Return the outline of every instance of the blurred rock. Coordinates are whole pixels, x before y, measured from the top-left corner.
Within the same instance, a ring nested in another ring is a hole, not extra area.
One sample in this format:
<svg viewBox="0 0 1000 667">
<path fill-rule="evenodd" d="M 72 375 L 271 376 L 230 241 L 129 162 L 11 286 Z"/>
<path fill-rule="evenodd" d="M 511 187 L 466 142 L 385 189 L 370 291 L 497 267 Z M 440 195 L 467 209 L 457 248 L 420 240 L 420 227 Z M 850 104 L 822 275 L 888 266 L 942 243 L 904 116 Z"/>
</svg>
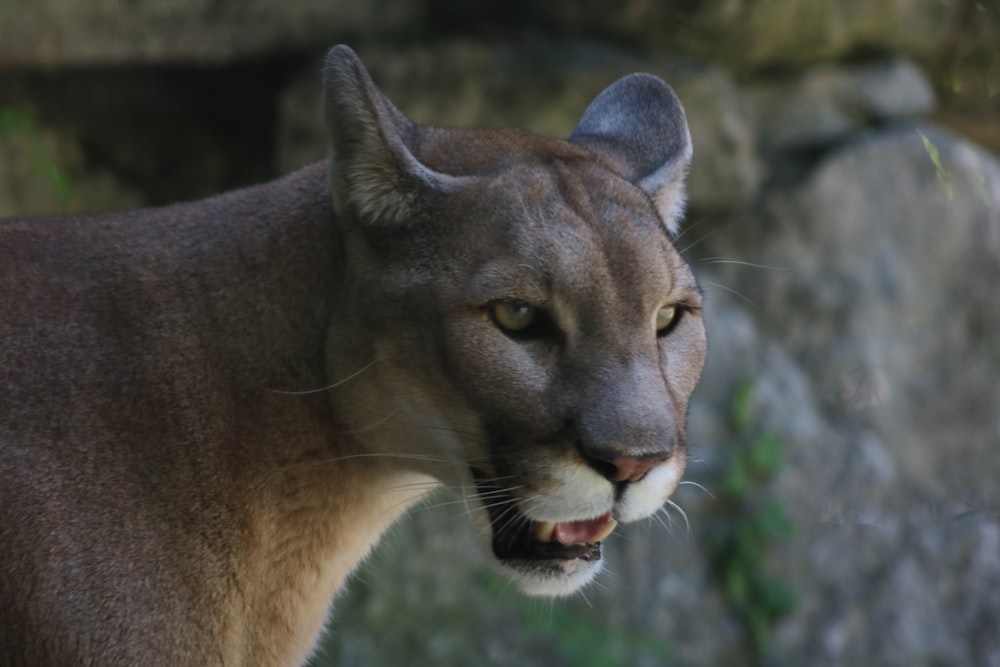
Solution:
<svg viewBox="0 0 1000 667">
<path fill-rule="evenodd" d="M 991 45 L 1000 27 L 1000 15 L 990 3 L 920 1 L 916 2 L 872 2 L 868 0 L 708 0 L 696 3 L 671 3 L 634 0 L 608 4 L 597 0 L 555 0 L 547 3 L 503 2 L 499 0 L 474 0 L 461 4 L 467 21 L 475 25 L 475 14 L 510 24 L 539 24 L 559 34 L 574 36 L 600 34 L 640 43 L 654 50 L 670 49 L 710 59 L 741 71 L 777 66 L 800 66 L 852 56 L 859 52 L 900 52 L 923 59 L 935 57 L 961 27 L 971 24 L 961 35 L 972 44 Z M 452 0 L 433 0 L 427 4 L 452 9 L 459 4 Z M 502 6 L 509 8 L 507 13 L 497 9 Z"/>
<path fill-rule="evenodd" d="M 91 2 L 65 2 L 61 0 L 34 0 L 30 2 L 0 2 L 0 66 L 110 63 L 121 62 L 221 63 L 271 52 L 296 51 L 329 44 L 334 35 L 363 34 L 375 25 L 382 34 L 404 32 L 420 17 L 421 5 L 403 0 L 298 0 L 291 2 L 256 0 L 234 3 L 209 0 L 172 0 L 168 2 L 136 2 L 132 0 L 102 0 Z"/>
<path fill-rule="evenodd" d="M 779 636 L 780 652 L 792 663 L 821 667 L 837 667 L 843 665 L 877 665 L 889 667 L 908 667 L 912 665 L 979 665 L 991 667 L 1000 664 L 1000 644 L 995 633 L 1000 605 L 1000 514 L 968 511 L 946 519 L 903 525 L 866 519 L 813 526 L 789 557 L 784 571 L 800 593 L 800 605 L 793 622 L 785 623 Z"/>
<path fill-rule="evenodd" d="M 824 65 L 808 69 L 790 81 L 769 82 L 752 85 L 749 89 L 762 146 L 769 151 L 813 149 L 840 141 L 853 132 L 897 118 L 909 118 L 928 114 L 934 110 L 935 95 L 929 80 L 913 62 L 901 59 L 852 66 L 838 65 Z"/>
<path fill-rule="evenodd" d="M 726 267 L 724 281 L 738 284 L 741 292 L 762 309 L 759 324 L 805 369 L 821 408 L 842 433 L 856 434 L 847 450 L 816 451 L 809 478 L 840 465 L 848 483 L 820 490 L 827 506 L 840 496 L 849 506 L 880 501 L 881 496 L 949 500 L 1000 508 L 1000 494 L 990 480 L 1000 473 L 1000 460 L 991 454 L 1000 437 L 996 416 L 1000 411 L 1000 349 L 991 333 L 1000 327 L 995 288 L 1000 278 L 1000 165 L 994 157 L 932 126 L 902 125 L 858 139 L 826 158 L 797 190 L 771 197 L 761 235 L 751 238 L 736 231 L 720 251 L 781 269 L 754 272 L 751 280 L 745 269 Z M 866 485 L 872 478 L 854 471 L 880 456 L 883 449 L 888 470 L 902 470 L 900 485 Z M 872 433 L 866 453 L 858 434 Z"/>
<path fill-rule="evenodd" d="M 690 206 L 702 212 L 708 211 L 733 210 L 749 205 L 754 199 L 765 176 L 765 168 L 757 154 L 758 135 L 743 93 L 737 86 L 729 73 L 720 66 L 690 65 L 666 71 L 663 75 L 668 78 L 685 108 L 694 146 L 694 158 L 688 181 L 688 199 Z"/>
<path fill-rule="evenodd" d="M 721 61 L 737 69 L 779 65 L 808 65 L 823 60 L 834 60 L 862 51 L 898 52 L 925 57 L 934 53 L 961 19 L 963 8 L 961 2 L 871 2 L 867 0 L 771 0 L 764 2 L 749 0 L 710 0 L 700 4 L 690 21 L 675 29 L 676 38 L 695 53 Z"/>
<path fill-rule="evenodd" d="M 780 441 L 786 465 L 772 491 L 797 525 L 796 540 L 776 547 L 765 561 L 798 593 L 799 607 L 779 628 L 773 655 L 782 663 L 827 666 L 851 664 L 905 665 L 1000 664 L 1000 644 L 993 631 L 1000 614 L 1000 596 L 992 594 L 1000 578 L 1000 493 L 993 481 L 1000 473 L 995 447 L 1000 440 L 1000 348 L 993 333 L 1000 325 L 995 286 L 1000 283 L 1000 161 L 965 141 L 930 125 L 903 124 L 860 135 L 824 157 L 800 182 L 769 194 L 762 213 L 740 216 L 710 240 L 711 253 L 764 265 L 748 266 L 709 259 L 699 272 L 708 291 L 709 363 L 691 413 L 689 435 L 696 464 L 688 476 L 712 488 L 712 469 L 723 468 L 734 441 L 725 424 L 735 384 L 745 378 L 754 382 L 753 421 Z M 700 517 L 697 504 L 688 513 Z"/>
</svg>

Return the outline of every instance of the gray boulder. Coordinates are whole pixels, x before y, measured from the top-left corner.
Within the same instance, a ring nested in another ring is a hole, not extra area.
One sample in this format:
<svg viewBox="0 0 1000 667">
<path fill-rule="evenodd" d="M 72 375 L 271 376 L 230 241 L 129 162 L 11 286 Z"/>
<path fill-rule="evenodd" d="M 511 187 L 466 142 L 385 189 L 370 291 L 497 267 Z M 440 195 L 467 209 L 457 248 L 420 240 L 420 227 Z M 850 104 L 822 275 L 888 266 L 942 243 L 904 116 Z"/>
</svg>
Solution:
<svg viewBox="0 0 1000 667">
<path fill-rule="evenodd" d="M 716 252 L 771 267 L 763 269 L 727 264 L 713 265 L 706 281 L 736 289 L 753 307 L 738 306 L 728 294 L 708 313 L 714 337 L 706 385 L 692 414 L 692 439 L 703 444 L 709 463 L 728 457 L 725 433 L 710 417 L 726 413 L 725 392 L 740 376 L 751 376 L 759 386 L 753 408 L 757 421 L 781 441 L 788 464 L 772 490 L 798 526 L 796 539 L 773 552 L 769 560 L 798 593 L 799 607 L 779 628 L 774 652 L 793 664 L 998 665 L 1000 643 L 994 630 L 1000 614 L 1000 597 L 993 593 L 1000 578 L 1000 493 L 995 481 L 1000 475 L 996 446 L 1000 439 L 1000 310 L 996 287 L 1000 282 L 1000 163 L 993 156 L 934 126 L 903 124 L 861 136 L 825 157 L 796 187 L 772 194 L 760 219 L 737 224 L 714 242 Z"/>
<path fill-rule="evenodd" d="M 928 78 L 911 60 L 898 59 L 855 65 L 821 65 L 806 70 L 795 77 L 751 85 L 747 96 L 754 111 L 757 133 L 763 148 L 768 151 L 813 149 L 844 140 L 852 133 L 893 119 L 918 117 L 933 112 L 935 105 L 935 94 Z"/>
<path fill-rule="evenodd" d="M 1000 460 L 991 454 L 1000 437 L 1000 340 L 994 334 L 1000 326 L 996 286 L 1000 277 L 1000 165 L 994 157 L 932 126 L 903 125 L 862 138 L 827 158 L 797 191 L 772 201 L 768 223 L 754 246 L 760 262 L 783 269 L 763 273 L 747 291 L 750 298 L 766 306 L 770 316 L 761 321 L 809 373 L 825 409 L 834 419 L 858 432 L 871 431 L 884 441 L 889 458 L 904 480 L 933 497 L 1000 504 L 1000 496 L 991 480 L 1000 473 Z M 870 489 L 859 489 L 855 499 L 874 492 Z"/>
</svg>

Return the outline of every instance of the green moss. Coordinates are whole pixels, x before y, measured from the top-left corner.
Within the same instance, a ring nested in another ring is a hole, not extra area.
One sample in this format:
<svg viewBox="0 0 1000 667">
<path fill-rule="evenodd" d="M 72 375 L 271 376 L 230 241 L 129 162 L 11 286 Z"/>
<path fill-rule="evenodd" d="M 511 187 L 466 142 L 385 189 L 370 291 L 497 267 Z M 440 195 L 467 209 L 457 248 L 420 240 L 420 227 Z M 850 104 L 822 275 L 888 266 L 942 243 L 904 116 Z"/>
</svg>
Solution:
<svg viewBox="0 0 1000 667">
<path fill-rule="evenodd" d="M 736 436 L 728 466 L 722 473 L 715 514 L 706 538 L 711 570 L 719 591 L 741 628 L 749 665 L 775 665 L 771 655 L 772 640 L 777 624 L 794 610 L 797 598 L 789 585 L 769 571 L 768 564 L 772 556 L 793 536 L 794 528 L 782 504 L 770 494 L 770 486 L 784 466 L 779 439 L 755 427 L 752 417 L 753 384 L 745 381 L 735 392 L 730 415 L 730 427 Z"/>
<path fill-rule="evenodd" d="M 63 202 L 69 202 L 73 197 L 73 189 L 67 174 L 58 164 L 54 152 L 41 131 L 34 110 L 29 107 L 0 108 L 0 142 L 19 145 L 25 156 L 31 173 L 48 183 L 58 198 Z"/>
</svg>

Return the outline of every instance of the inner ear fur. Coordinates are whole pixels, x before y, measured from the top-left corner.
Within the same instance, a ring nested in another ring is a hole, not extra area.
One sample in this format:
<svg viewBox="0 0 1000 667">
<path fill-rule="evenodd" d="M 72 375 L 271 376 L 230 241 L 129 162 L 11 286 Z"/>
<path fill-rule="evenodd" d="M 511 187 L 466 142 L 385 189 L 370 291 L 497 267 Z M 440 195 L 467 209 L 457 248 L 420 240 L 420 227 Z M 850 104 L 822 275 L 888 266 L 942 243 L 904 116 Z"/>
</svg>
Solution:
<svg viewBox="0 0 1000 667">
<path fill-rule="evenodd" d="M 676 235 L 686 202 L 685 179 L 694 152 L 684 110 L 675 93 L 663 80 L 650 74 L 638 73 L 621 78 L 598 95 L 585 111 L 578 125 L 569 138 L 571 142 L 585 147 L 607 160 L 616 171 L 649 194 L 670 234 Z"/>
<path fill-rule="evenodd" d="M 335 212 L 340 216 L 355 218 L 366 224 L 381 225 L 402 224 L 414 219 L 420 207 L 422 194 L 450 189 L 451 179 L 428 168 L 416 157 L 413 148 L 418 145 L 421 128 L 398 110 L 375 85 L 357 56 L 349 47 L 341 45 L 331 49 L 326 57 L 324 71 L 324 113 L 332 148 L 331 193 Z"/>
</svg>

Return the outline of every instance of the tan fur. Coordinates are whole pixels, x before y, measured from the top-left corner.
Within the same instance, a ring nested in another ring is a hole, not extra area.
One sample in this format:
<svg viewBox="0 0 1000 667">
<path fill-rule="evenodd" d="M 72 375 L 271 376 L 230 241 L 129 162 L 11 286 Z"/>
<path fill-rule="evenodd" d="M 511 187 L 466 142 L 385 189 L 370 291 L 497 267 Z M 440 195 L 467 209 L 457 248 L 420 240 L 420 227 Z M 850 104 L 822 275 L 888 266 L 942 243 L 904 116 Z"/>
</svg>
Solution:
<svg viewBox="0 0 1000 667">
<path fill-rule="evenodd" d="M 681 183 L 691 152 L 682 110 L 662 81 L 631 78 L 594 102 L 569 143 L 513 131 L 434 130 L 413 125 L 378 92 L 351 51 L 339 46 L 328 56 L 326 103 L 334 157 L 274 182 L 189 204 L 128 213 L 0 222 L 0 656 L 0 665 L 296 665 L 308 659 L 334 596 L 390 523 L 441 482 L 464 498 L 487 546 L 496 536 L 483 507 L 500 494 L 520 523 L 586 521 L 611 512 L 625 522 L 646 517 L 664 503 L 683 472 L 685 411 L 706 354 L 699 289 L 668 238 L 683 202 Z M 528 593 L 567 594 L 597 574 L 597 564 L 579 557 L 527 562 L 498 556 L 501 565 Z M 532 304 L 552 326 L 524 339 L 503 331 L 490 316 L 492 304 L 507 298 Z M 676 305 L 684 314 L 669 334 L 658 336 L 652 323 L 663 305 Z"/>
</svg>

